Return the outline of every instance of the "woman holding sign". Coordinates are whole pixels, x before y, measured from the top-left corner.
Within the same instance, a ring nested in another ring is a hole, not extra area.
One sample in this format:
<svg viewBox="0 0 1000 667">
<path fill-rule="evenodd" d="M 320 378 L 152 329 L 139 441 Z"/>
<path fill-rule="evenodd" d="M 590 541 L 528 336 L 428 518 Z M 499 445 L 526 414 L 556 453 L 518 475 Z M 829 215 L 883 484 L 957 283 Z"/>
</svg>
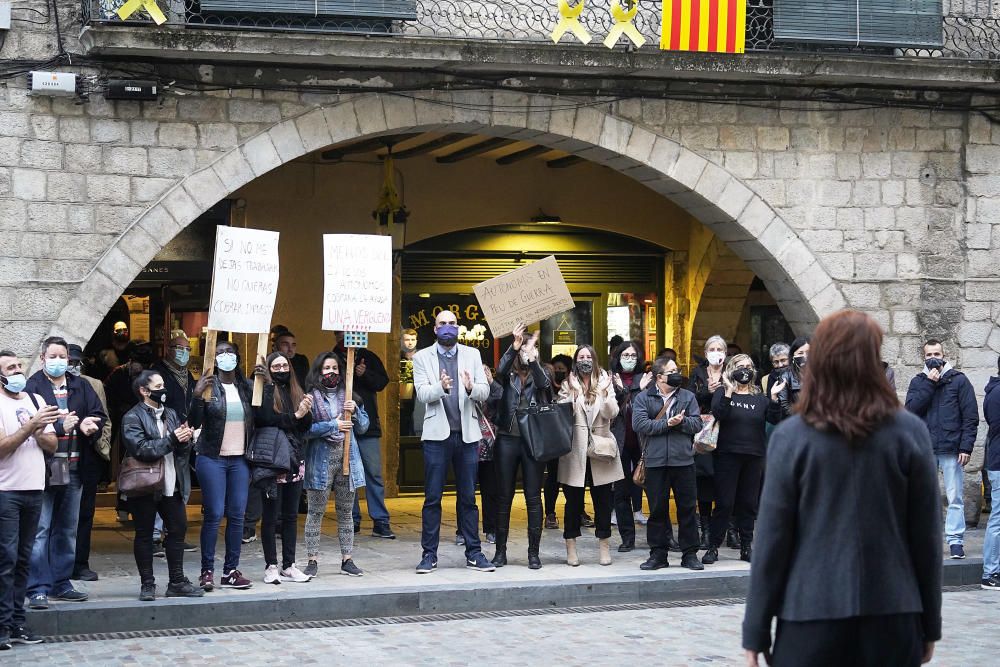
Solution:
<svg viewBox="0 0 1000 667">
<path fill-rule="evenodd" d="M 283 431 L 291 445 L 292 473 L 279 475 L 275 493 L 263 498 L 262 534 L 261 539 L 266 563 L 264 583 L 277 584 L 284 582 L 307 583 L 311 578 L 295 566 L 298 508 L 304 474 L 303 454 L 303 440 L 312 423 L 313 398 L 305 394 L 291 370 L 290 360 L 280 352 L 272 352 L 265 360 L 266 379 L 261 406 L 254 408 L 255 427 L 276 427 Z M 282 541 L 282 563 L 279 571 L 276 546 L 276 525 L 280 514 L 281 519 Z"/>
<path fill-rule="evenodd" d="M 193 429 L 202 428 L 196 447 L 197 457 L 195 466 L 202 493 L 203 522 L 200 541 L 202 558 L 199 584 L 204 591 L 211 591 L 215 588 L 214 567 L 219 528 L 223 515 L 226 519 L 224 567 L 221 588 L 247 589 L 253 585 L 238 569 L 241 552 L 241 542 L 250 478 L 250 467 L 244 455 L 252 438 L 254 421 L 251 400 L 252 388 L 240 371 L 235 347 L 228 341 L 217 342 L 214 372 L 202 376 L 194 388 L 189 420 Z M 207 401 L 203 398 L 206 388 L 211 388 L 211 399 Z"/>
<path fill-rule="evenodd" d="M 341 369 L 345 368 L 345 361 L 335 353 L 327 352 L 319 355 L 313 363 L 306 379 L 306 388 L 312 399 L 312 425 L 309 431 L 305 455 L 305 484 L 308 505 L 305 533 L 308 561 L 305 574 L 310 577 L 318 575 L 318 562 L 322 520 L 328 503 L 331 487 L 334 493 L 338 527 L 338 537 L 342 556 L 341 573 L 350 576 L 362 576 L 363 572 L 354 562 L 352 556 L 354 538 L 352 514 L 356 490 L 365 485 L 365 477 L 359 447 L 353 445 L 356 441 L 355 435 L 368 432 L 369 418 L 364 407 L 346 398 Z M 349 449 L 350 475 L 342 474 L 345 436 L 349 434 L 351 445 Z M 345 412 L 351 415 L 345 419 Z"/>
<path fill-rule="evenodd" d="M 576 350 L 572 372 L 563 383 L 558 402 L 572 402 L 574 409 L 574 427 L 571 451 L 559 459 L 559 481 L 563 484 L 566 501 L 564 512 L 564 534 L 567 552 L 567 565 L 576 566 L 580 564 L 576 550 L 576 538 L 580 536 L 581 517 L 584 507 L 584 486 L 590 484 L 595 513 L 596 534 L 600 542 L 600 564 L 611 565 L 610 547 L 612 500 L 612 484 L 624 477 L 618 446 L 610 431 L 611 421 L 617 416 L 619 409 L 611 377 L 598 365 L 596 352 L 591 345 L 583 345 Z"/>
</svg>

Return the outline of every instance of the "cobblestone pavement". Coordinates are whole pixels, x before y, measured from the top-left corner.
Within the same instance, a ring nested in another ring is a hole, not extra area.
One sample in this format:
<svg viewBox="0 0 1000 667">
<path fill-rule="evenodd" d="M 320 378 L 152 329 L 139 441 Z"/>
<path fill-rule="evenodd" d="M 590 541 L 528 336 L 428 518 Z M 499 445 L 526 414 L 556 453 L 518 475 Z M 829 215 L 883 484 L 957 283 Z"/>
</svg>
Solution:
<svg viewBox="0 0 1000 667">
<path fill-rule="evenodd" d="M 737 665 L 741 664 L 740 633 L 743 605 L 721 605 L 526 616 L 505 616 L 479 619 L 397 623 L 373 626 L 309 628 L 169 637 L 70 642 L 18 647 L 0 657 L 7 665 L 72 664 L 77 667 L 123 665 L 263 665 L 360 664 L 463 666 L 479 661 L 492 665 L 531 665 L 555 658 L 563 665 L 593 664 L 599 654 L 602 664 Z M 976 590 L 944 594 L 944 640 L 938 644 L 934 665 L 954 667 L 993 664 L 1000 651 L 1000 637 L 992 631 L 1000 609 L 1000 593 Z"/>
</svg>

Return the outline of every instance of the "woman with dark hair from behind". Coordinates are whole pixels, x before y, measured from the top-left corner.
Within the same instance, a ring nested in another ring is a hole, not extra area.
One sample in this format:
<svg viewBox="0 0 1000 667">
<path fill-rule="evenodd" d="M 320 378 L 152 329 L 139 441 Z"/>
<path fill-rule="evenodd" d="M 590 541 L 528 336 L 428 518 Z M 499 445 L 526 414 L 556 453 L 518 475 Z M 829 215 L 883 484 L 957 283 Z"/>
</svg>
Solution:
<svg viewBox="0 0 1000 667">
<path fill-rule="evenodd" d="M 929 662 L 941 633 L 941 591 L 942 557 L 940 499 L 930 436 L 922 420 L 902 409 L 880 366 L 881 330 L 872 317 L 846 309 L 824 319 L 814 333 L 811 354 L 794 415 L 775 430 L 768 445 L 768 468 L 761 505 L 743 631 L 746 665 L 756 667 L 761 652 L 772 666 L 797 665 L 903 666 Z M 777 617 L 777 630 L 772 652 L 771 623 Z"/>
<path fill-rule="evenodd" d="M 643 488 L 633 483 L 633 473 L 642 455 L 639 439 L 632 427 L 632 400 L 652 382 L 652 373 L 644 372 L 645 362 L 642 346 L 638 341 L 625 341 L 614 350 L 610 360 L 610 368 L 619 412 L 612 424 L 612 432 L 618 444 L 625 478 L 613 484 L 614 512 L 622 542 L 618 550 L 623 553 L 633 550 L 635 543 L 635 523 L 646 524 L 647 519 L 642 513 Z"/>
</svg>

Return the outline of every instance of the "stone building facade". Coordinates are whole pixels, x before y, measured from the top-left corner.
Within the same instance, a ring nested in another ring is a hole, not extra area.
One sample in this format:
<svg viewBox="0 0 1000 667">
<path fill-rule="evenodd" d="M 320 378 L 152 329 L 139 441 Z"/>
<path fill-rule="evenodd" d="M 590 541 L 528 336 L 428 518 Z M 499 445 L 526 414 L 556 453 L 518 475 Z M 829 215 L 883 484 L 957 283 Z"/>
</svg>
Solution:
<svg viewBox="0 0 1000 667">
<path fill-rule="evenodd" d="M 76 2 L 57 0 L 62 27 L 14 22 L 0 57 L 0 232 L 0 345 L 27 354 L 49 333 L 86 342 L 119 295 L 172 238 L 205 210 L 270 171 L 320 149 L 381 134 L 422 131 L 461 132 L 529 140 L 616 170 L 667 198 L 704 226 L 704 243 L 679 260 L 673 276 L 675 339 L 687 347 L 708 333 L 693 330 L 699 304 L 712 302 L 712 267 L 727 257 L 736 282 L 760 277 L 795 331 L 806 332 L 824 315 L 845 306 L 869 311 L 886 329 L 884 359 L 895 367 L 901 390 L 919 368 L 921 341 L 936 336 L 981 392 L 1000 352 L 1000 131 L 995 71 L 982 53 L 959 59 L 945 54 L 765 52 L 720 56 L 483 39 L 444 39 L 439 35 L 357 35 L 223 30 L 183 24 L 183 6 L 180 25 L 108 24 L 93 20 Z M 23 69 L 74 71 L 94 90 L 85 100 L 28 95 Z M 168 85 L 156 102 L 109 101 L 100 93 L 101 81 L 114 76 L 154 76 Z M 946 9 L 990 22 L 991 3 L 964 2 Z M 51 17 L 44 1 L 17 4 Z"/>
</svg>

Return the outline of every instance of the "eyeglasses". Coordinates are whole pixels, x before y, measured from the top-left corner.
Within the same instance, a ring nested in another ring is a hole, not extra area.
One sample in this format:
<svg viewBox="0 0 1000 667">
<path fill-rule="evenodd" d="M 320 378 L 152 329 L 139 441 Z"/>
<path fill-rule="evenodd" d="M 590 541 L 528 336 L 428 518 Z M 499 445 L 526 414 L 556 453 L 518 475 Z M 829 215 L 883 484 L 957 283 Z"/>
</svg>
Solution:
<svg viewBox="0 0 1000 667">
<path fill-rule="evenodd" d="M 170 349 L 182 350 L 191 351 L 192 348 L 190 346 L 172 345 L 171 344 Z"/>
<path fill-rule="evenodd" d="M 620 357 L 620 358 L 625 359 L 636 359 L 638 358 L 637 354 L 631 353 L 623 353 Z"/>
<path fill-rule="evenodd" d="M 281 372 L 282 371 L 286 371 L 290 370 L 290 366 L 287 362 L 282 364 L 272 364 L 270 368 L 272 372 L 273 371 Z"/>
</svg>

